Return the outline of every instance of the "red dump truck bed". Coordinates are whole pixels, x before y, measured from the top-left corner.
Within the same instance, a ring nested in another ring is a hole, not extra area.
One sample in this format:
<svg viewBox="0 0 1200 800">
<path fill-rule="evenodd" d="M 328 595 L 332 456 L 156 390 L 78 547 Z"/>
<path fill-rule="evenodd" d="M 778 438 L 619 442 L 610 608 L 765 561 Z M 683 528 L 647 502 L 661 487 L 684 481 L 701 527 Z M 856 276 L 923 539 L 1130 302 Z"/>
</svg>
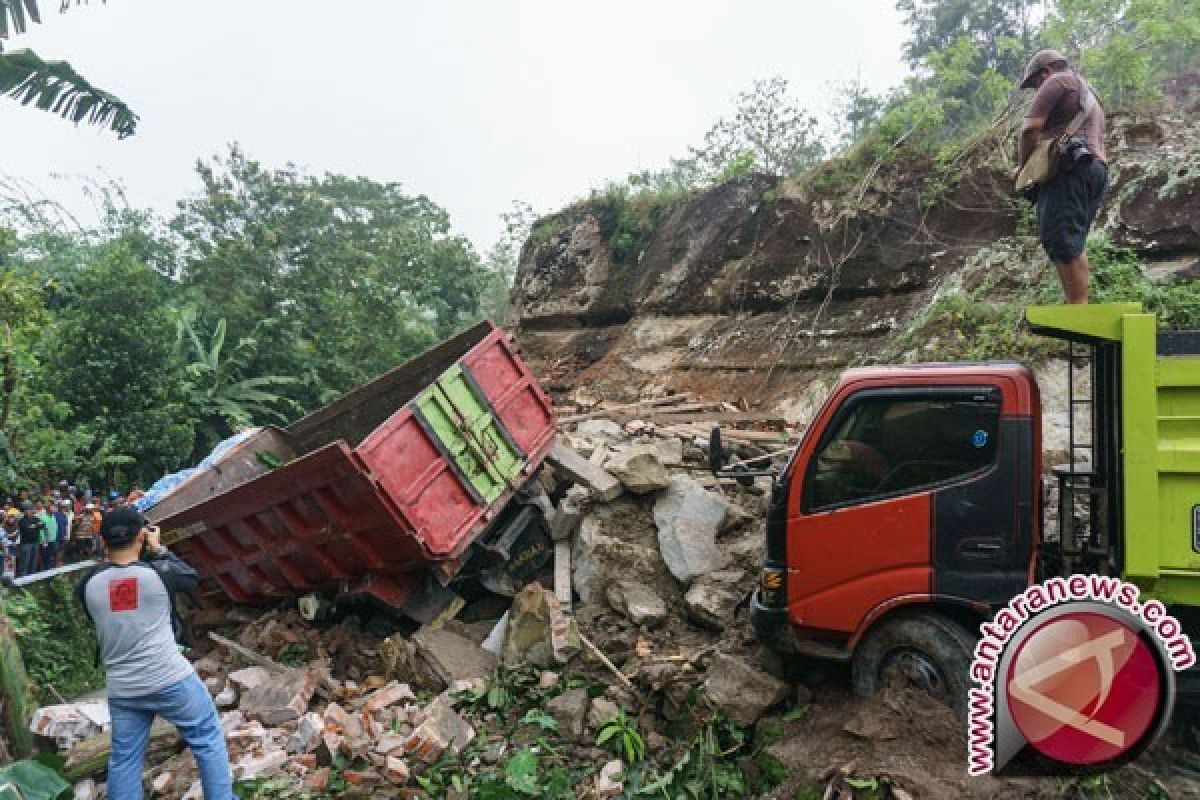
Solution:
<svg viewBox="0 0 1200 800">
<path fill-rule="evenodd" d="M 480 323 L 284 429 L 263 429 L 262 448 L 274 458 L 296 456 L 272 470 L 257 458 L 255 438 L 238 447 L 231 457 L 188 482 L 147 513 L 178 541 L 173 547 L 205 576 L 213 578 L 236 603 L 253 603 L 317 591 L 342 595 L 366 593 L 400 609 L 434 577 L 443 580 L 456 573 L 472 543 L 490 527 L 518 489 L 534 475 L 554 442 L 555 422 L 550 401 L 504 332 L 490 323 Z"/>
</svg>

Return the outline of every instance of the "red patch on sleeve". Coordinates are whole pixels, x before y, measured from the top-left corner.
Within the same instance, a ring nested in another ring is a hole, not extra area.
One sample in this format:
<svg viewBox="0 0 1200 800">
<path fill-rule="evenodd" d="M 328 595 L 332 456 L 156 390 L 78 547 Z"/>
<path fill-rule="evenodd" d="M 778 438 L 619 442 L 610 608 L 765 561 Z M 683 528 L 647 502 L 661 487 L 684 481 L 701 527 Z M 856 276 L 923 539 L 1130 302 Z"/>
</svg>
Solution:
<svg viewBox="0 0 1200 800">
<path fill-rule="evenodd" d="M 129 577 L 109 582 L 109 597 L 110 609 L 113 612 L 130 611 L 138 609 L 138 583 L 136 577 Z"/>
</svg>

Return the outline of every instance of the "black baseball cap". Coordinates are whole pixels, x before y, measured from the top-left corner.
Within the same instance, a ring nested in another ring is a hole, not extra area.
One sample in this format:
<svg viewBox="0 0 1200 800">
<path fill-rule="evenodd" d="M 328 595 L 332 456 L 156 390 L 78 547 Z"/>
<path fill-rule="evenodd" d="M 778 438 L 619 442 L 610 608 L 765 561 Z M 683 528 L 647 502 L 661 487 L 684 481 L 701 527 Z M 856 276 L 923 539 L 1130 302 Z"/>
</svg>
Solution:
<svg viewBox="0 0 1200 800">
<path fill-rule="evenodd" d="M 142 514 L 133 507 L 121 507 L 112 511 L 105 516 L 101 526 L 100 534 L 105 543 L 110 546 L 122 546 L 132 542 L 147 523 Z"/>
</svg>

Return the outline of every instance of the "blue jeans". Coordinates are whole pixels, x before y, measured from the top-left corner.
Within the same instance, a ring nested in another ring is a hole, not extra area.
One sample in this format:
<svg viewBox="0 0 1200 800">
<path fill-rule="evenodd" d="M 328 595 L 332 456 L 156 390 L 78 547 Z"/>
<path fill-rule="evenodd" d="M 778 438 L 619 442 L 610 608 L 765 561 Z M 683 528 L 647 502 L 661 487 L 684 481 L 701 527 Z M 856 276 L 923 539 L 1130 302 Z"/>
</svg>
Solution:
<svg viewBox="0 0 1200 800">
<path fill-rule="evenodd" d="M 142 776 L 143 762 L 151 728 L 157 714 L 173 724 L 192 751 L 199 769 L 205 800 L 229 800 L 233 797 L 231 768 L 217 712 L 209 693 L 197 675 L 193 674 L 183 680 L 151 694 L 134 697 L 108 697 L 112 726 L 112 745 L 108 775 L 108 797 L 112 800 L 140 800 L 143 796 Z"/>
</svg>

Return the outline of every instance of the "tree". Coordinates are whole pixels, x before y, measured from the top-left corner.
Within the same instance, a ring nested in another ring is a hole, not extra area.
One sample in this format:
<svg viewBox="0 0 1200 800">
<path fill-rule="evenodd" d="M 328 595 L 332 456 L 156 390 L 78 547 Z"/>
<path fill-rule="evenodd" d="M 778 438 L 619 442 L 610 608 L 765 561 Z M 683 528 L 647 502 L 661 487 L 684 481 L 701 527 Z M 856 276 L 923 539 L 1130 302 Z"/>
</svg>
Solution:
<svg viewBox="0 0 1200 800">
<path fill-rule="evenodd" d="M 880 117 L 885 107 L 885 98 L 870 91 L 862 81 L 859 75 L 854 80 L 838 82 L 834 88 L 833 126 L 838 136 L 839 144 L 844 148 L 856 142 Z"/>
<path fill-rule="evenodd" d="M 183 245 L 178 274 L 188 300 L 200 310 L 203 327 L 214 326 L 218 314 L 227 320 L 228 334 L 233 340 L 253 336 L 258 347 L 246 367 L 247 375 L 286 375 L 298 379 L 282 393 L 309 409 L 406 359 L 479 317 L 482 265 L 468 241 L 452 232 L 446 212 L 423 196 L 406 195 L 400 185 L 338 175 L 310 176 L 291 166 L 272 170 L 248 158 L 234 145 L 226 157 L 196 166 L 204 187 L 202 193 L 183 202 L 171 226 Z"/>
<path fill-rule="evenodd" d="M 816 164 L 824 157 L 825 149 L 819 137 L 817 120 L 791 98 L 787 80 L 780 75 L 768 79 L 755 81 L 752 88 L 737 95 L 734 116 L 721 118 L 706 134 L 704 145 L 691 151 L 702 173 L 712 180 L 731 177 L 740 172 L 755 170 L 781 176 L 794 175 Z"/>
<path fill-rule="evenodd" d="M 255 338 L 243 337 L 229 352 L 225 352 L 226 322 L 223 318 L 219 320 L 208 342 L 203 341 L 195 326 L 195 309 L 187 308 L 177 314 L 176 352 L 186 365 L 183 388 L 189 415 L 197 420 L 200 427 L 195 455 L 201 456 L 217 443 L 233 434 L 236 430 L 259 422 L 282 421 L 286 418 L 280 408 L 290 406 L 296 411 L 296 404 L 268 390 L 296 383 L 291 376 L 264 375 L 249 377 L 245 374 L 257 346 Z"/>
<path fill-rule="evenodd" d="M 1157 94 L 1157 88 L 1164 78 L 1200 66 L 1200 6 L 1193 0 L 1057 0 L 1047 22 L 1045 36 L 1047 42 L 1061 50 L 1087 77 L 1105 103 L 1112 107 L 1122 107 Z"/>
<path fill-rule="evenodd" d="M 499 216 L 506 230 L 485 254 L 480 291 L 480 299 L 483 315 L 500 324 L 507 321 L 509 310 L 509 291 L 513 282 L 523 246 L 528 239 L 537 216 L 530 204 L 520 200 L 513 200 L 509 211 L 503 213 Z"/>
<path fill-rule="evenodd" d="M 52 112 L 76 123 L 106 125 L 122 139 L 135 133 L 139 118 L 124 102 L 114 95 L 94 86 L 65 61 L 46 61 L 29 49 L 5 51 L 2 43 L 14 32 L 18 34 L 25 32 L 29 22 L 41 23 L 37 0 L 0 0 L 0 92 L 15 99 L 23 105 L 33 105 L 40 109 Z M 71 6 L 71 0 L 60 0 L 60 11 L 65 11 Z"/>
<path fill-rule="evenodd" d="M 78 300 L 58 312 L 56 323 L 49 332 L 41 367 L 36 378 L 37 388 L 69 409 L 63 418 L 49 421 L 58 427 L 85 431 L 91 437 L 85 455 L 88 473 L 112 486 L 120 478 L 144 482 L 181 466 L 192 452 L 195 428 L 185 412 L 181 375 L 173 350 L 175 328 L 167 306 L 171 287 L 163 277 L 130 255 L 128 248 L 118 240 L 99 250 L 96 259 L 81 270 L 73 282 Z"/>
<path fill-rule="evenodd" d="M 1044 0 L 898 0 L 896 8 L 904 14 L 910 33 L 904 49 L 905 57 L 915 70 L 925 66 L 930 56 L 946 50 L 965 36 L 974 46 L 978 58 L 972 66 L 980 72 L 990 70 L 1009 78 L 1017 77 L 1033 48 L 1038 27 L 1038 11 Z"/>
</svg>

